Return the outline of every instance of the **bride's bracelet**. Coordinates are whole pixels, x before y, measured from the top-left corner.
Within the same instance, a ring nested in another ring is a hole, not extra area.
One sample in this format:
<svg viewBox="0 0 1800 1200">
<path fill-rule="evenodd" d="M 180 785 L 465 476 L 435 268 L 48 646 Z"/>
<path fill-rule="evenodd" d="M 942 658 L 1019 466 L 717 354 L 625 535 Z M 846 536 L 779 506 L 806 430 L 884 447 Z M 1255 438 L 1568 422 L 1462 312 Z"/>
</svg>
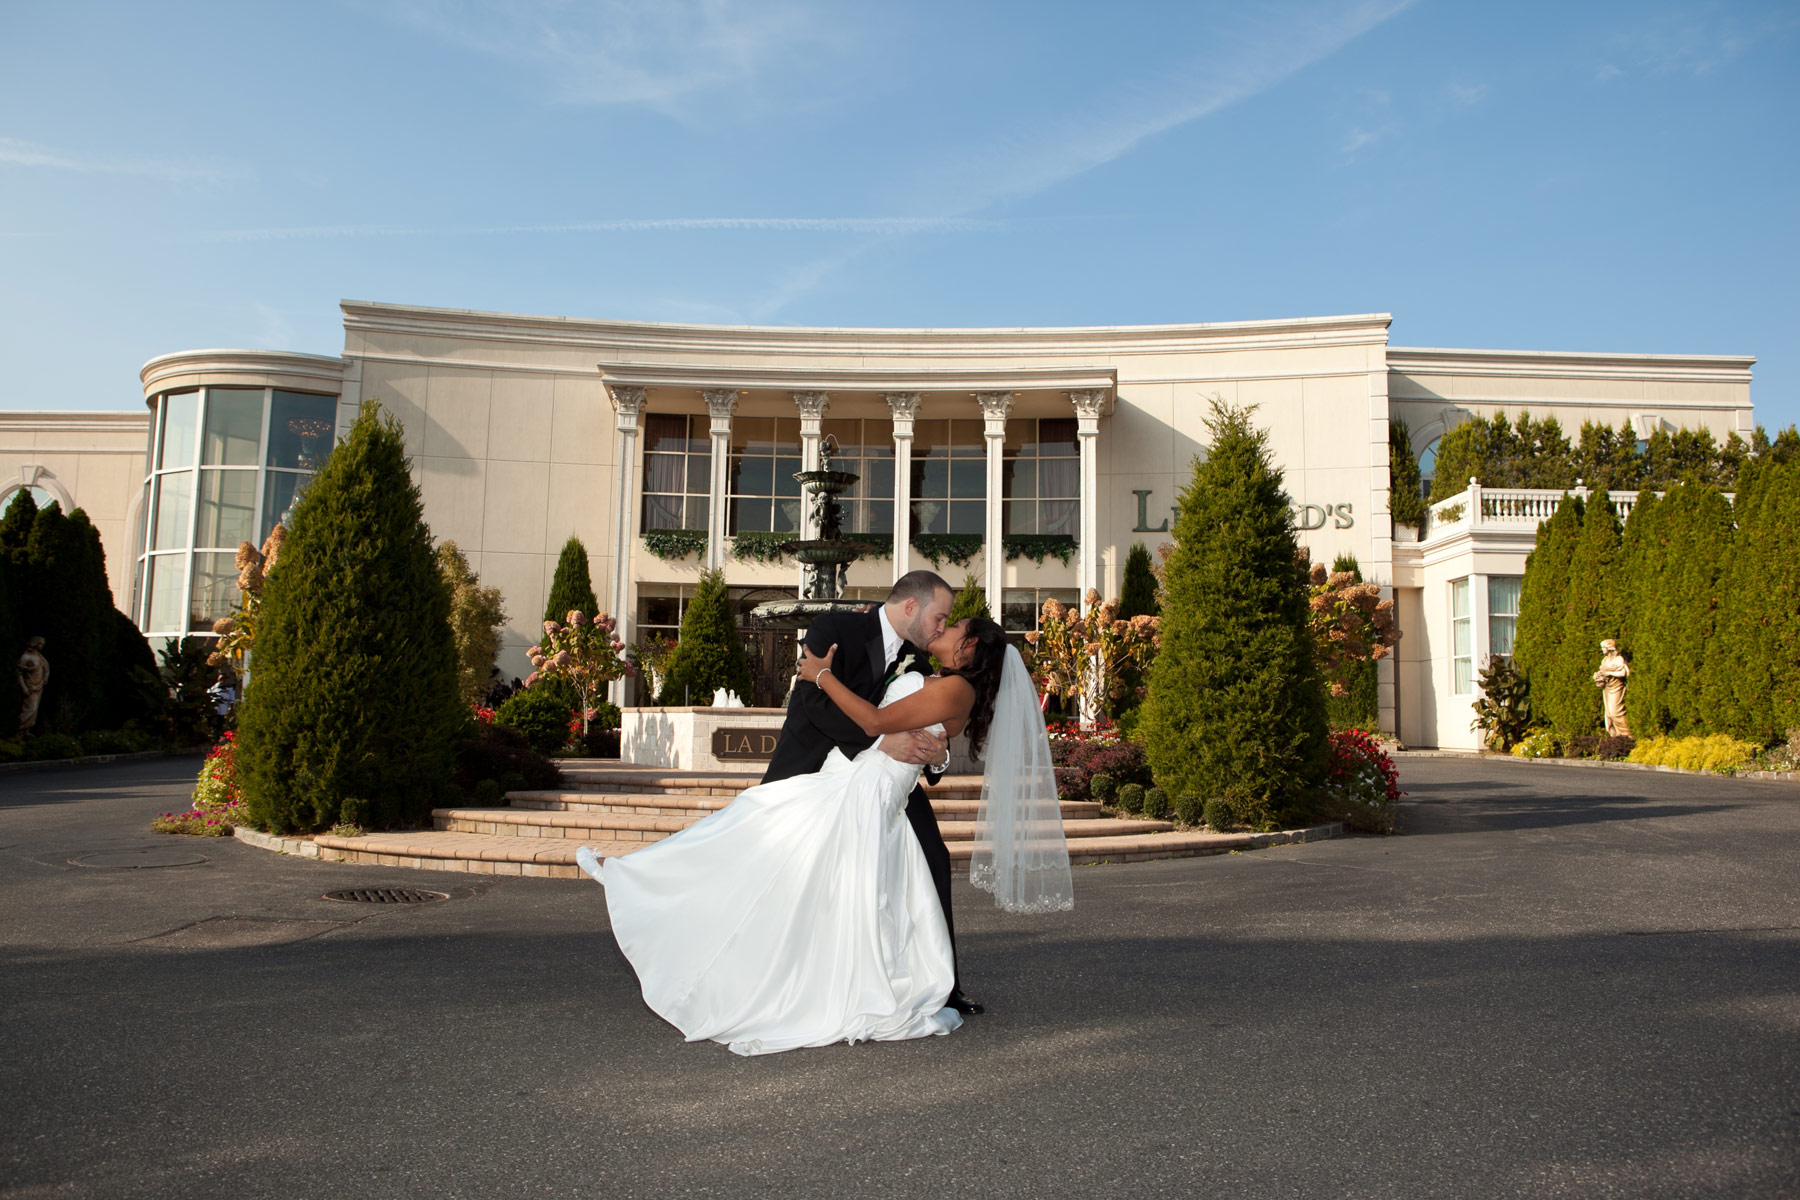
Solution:
<svg viewBox="0 0 1800 1200">
<path fill-rule="evenodd" d="M 814 685 L 822 689 L 822 684 L 820 681 L 825 675 L 831 673 L 830 668 L 821 668 L 816 675 L 813 681 Z"/>
</svg>

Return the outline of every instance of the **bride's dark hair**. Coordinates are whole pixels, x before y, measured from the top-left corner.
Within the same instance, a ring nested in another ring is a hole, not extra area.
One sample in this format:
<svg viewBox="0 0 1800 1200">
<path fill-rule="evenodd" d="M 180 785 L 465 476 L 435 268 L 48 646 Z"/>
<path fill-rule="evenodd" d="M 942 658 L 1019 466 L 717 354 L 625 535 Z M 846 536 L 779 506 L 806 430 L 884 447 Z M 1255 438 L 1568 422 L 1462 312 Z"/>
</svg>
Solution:
<svg viewBox="0 0 1800 1200">
<path fill-rule="evenodd" d="M 960 668 L 944 668 L 942 674 L 962 676 L 975 690 L 975 700 L 964 730 L 968 736 L 972 753 L 977 757 L 982 754 L 1005 664 L 1007 641 L 1002 627 L 993 620 L 982 617 L 969 617 L 963 643 L 974 642 L 973 655 L 967 664 Z"/>
</svg>

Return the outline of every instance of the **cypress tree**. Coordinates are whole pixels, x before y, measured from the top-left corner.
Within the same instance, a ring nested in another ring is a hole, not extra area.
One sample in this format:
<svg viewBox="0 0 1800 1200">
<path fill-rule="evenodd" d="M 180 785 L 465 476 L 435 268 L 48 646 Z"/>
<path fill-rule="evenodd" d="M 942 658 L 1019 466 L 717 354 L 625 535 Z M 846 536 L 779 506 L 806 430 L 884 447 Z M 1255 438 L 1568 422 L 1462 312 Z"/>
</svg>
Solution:
<svg viewBox="0 0 1800 1200">
<path fill-rule="evenodd" d="M 966 572 L 964 583 L 954 598 L 953 607 L 945 623 L 952 624 L 971 616 L 990 617 L 989 610 L 984 589 L 976 575 Z"/>
<path fill-rule="evenodd" d="M 1749 489 L 1738 496 L 1737 534 L 1722 590 L 1727 614 L 1708 698 L 1721 704 L 1727 732 L 1754 741 L 1771 743 L 1800 722 L 1800 463 L 1780 461 L 1758 466 Z"/>
<path fill-rule="evenodd" d="M 1552 685 L 1552 677 L 1563 639 L 1563 618 L 1567 606 L 1570 564 L 1582 524 L 1583 501 L 1578 497 L 1565 492 L 1553 517 L 1539 524 L 1534 548 L 1527 559 L 1515 632 L 1514 663 L 1527 677 L 1534 713 L 1542 718 Z"/>
<path fill-rule="evenodd" d="M 11 739 L 15 731 L 8 717 L 18 713 L 23 697 L 17 685 L 16 663 L 23 652 L 25 640 L 15 620 L 13 596 L 19 591 L 16 581 L 20 569 L 14 565 L 11 555 L 0 547 L 0 740 Z"/>
<path fill-rule="evenodd" d="M 1172 793 L 1230 799 L 1240 821 L 1267 828 L 1303 815 L 1307 795 L 1322 776 L 1327 745 L 1324 694 L 1310 634 L 1307 569 L 1297 544 L 1281 471 L 1272 464 L 1265 432 L 1252 428 L 1249 412 L 1214 399 L 1207 423 L 1212 447 L 1181 494 L 1162 618 L 1162 648 L 1154 663 L 1139 732 L 1159 785 Z"/>
<path fill-rule="evenodd" d="M 1160 615 L 1160 604 L 1157 597 L 1157 582 L 1153 571 L 1149 552 L 1142 542 L 1135 542 L 1128 554 L 1122 577 L 1118 618 L 1127 620 L 1140 615 Z"/>
<path fill-rule="evenodd" d="M 1411 444 L 1409 427 L 1403 418 L 1391 417 L 1389 421 L 1390 465 L 1389 503 L 1393 523 L 1417 529 L 1423 524 L 1426 512 L 1418 461 Z"/>
<path fill-rule="evenodd" d="M 583 544 L 578 537 L 571 535 L 562 548 L 546 604 L 543 620 L 565 623 L 570 612 L 577 609 L 588 616 L 594 616 L 600 609 L 591 583 L 588 556 Z"/>
<path fill-rule="evenodd" d="M 1598 492 L 1586 506 L 1579 535 L 1570 560 L 1561 649 L 1554 660 L 1549 695 L 1541 701 L 1534 694 L 1533 707 L 1570 735 L 1585 735 L 1597 730 L 1603 711 L 1603 696 L 1591 679 L 1600 659 L 1599 641 L 1620 636 L 1624 606 L 1619 593 L 1618 565 L 1621 537 L 1620 523 L 1605 492 Z"/>
<path fill-rule="evenodd" d="M 507 620 L 500 588 L 481 586 L 479 579 L 454 541 L 447 541 L 438 547 L 436 554 L 440 574 L 451 601 L 451 622 L 457 657 L 459 694 L 465 703 L 473 704 L 481 700 L 489 687 L 500 644 L 500 628 Z"/>
<path fill-rule="evenodd" d="M 1440 439 L 1433 479 L 1431 502 L 1436 503 L 1466 491 L 1470 477 L 1486 480 L 1490 478 L 1489 463 L 1489 427 L 1484 419 L 1478 417 L 1446 432 Z"/>
<path fill-rule="evenodd" d="M 28 543 L 30 532 L 39 510 L 35 500 L 28 489 L 21 488 L 13 497 L 0 521 L 0 551 L 17 556 L 23 553 Z"/>
<path fill-rule="evenodd" d="M 1682 736 L 1720 732 L 1730 726 L 1722 721 L 1736 704 L 1729 682 L 1738 669 L 1737 657 L 1725 636 L 1724 575 L 1735 537 L 1733 506 L 1716 487 L 1690 484 L 1674 487 L 1664 502 L 1668 516 L 1659 636 L 1655 643 L 1668 661 L 1663 702 L 1674 732 Z M 1709 688 L 1719 693 L 1708 699 Z"/>
<path fill-rule="evenodd" d="M 751 691 L 751 679 L 743 645 L 736 624 L 722 570 L 703 571 L 697 591 L 683 615 L 678 644 L 670 657 L 659 701 L 663 706 L 710 705 L 717 689 L 723 687 L 748 701 Z"/>
<path fill-rule="evenodd" d="M 52 667 L 41 703 L 42 720 L 57 732 L 75 733 L 96 727 L 103 717 L 104 676 L 109 672 L 113 644 L 112 601 L 97 533 L 81 508 L 65 517 L 55 501 L 34 516 L 24 553 L 31 596 L 27 599 L 25 636 L 44 636 L 44 654 Z"/>
<path fill-rule="evenodd" d="M 239 714 L 237 763 L 250 816 L 271 831 L 318 830 L 345 820 L 378 829 L 418 824 L 450 789 L 453 740 L 465 715 L 457 695 L 455 647 L 449 624 L 449 599 L 439 576 L 417 486 L 409 475 L 402 428 L 371 399 L 296 505 L 278 569 L 267 576 L 258 620 L 254 665 Z"/>
<path fill-rule="evenodd" d="M 1632 671 L 1626 695 L 1632 731 L 1639 737 L 1657 736 L 1668 728 L 1667 691 L 1670 675 L 1670 656 L 1662 641 L 1669 588 L 1665 566 L 1668 542 L 1668 515 L 1674 498 L 1660 499 L 1654 491 L 1642 490 L 1622 534 L 1619 571 L 1620 587 L 1625 610 L 1619 640 Z"/>
</svg>

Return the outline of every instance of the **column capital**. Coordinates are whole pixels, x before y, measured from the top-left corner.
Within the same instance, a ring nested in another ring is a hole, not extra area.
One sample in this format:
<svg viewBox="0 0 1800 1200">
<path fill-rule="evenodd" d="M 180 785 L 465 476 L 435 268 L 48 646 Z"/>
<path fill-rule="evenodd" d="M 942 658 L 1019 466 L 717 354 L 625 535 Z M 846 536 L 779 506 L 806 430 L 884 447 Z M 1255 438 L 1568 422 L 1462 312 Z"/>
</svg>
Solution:
<svg viewBox="0 0 1800 1200">
<path fill-rule="evenodd" d="M 802 419 L 816 421 L 823 418 L 829 406 L 830 394 L 821 391 L 792 392 L 792 398 Z"/>
<path fill-rule="evenodd" d="M 884 397 L 894 419 L 911 421 L 916 418 L 922 403 L 922 392 L 887 392 Z"/>
<path fill-rule="evenodd" d="M 620 429 L 635 428 L 636 419 L 643 410 L 646 400 L 647 389 L 641 386 L 625 385 L 607 385 L 608 394 L 615 411 L 620 416 Z"/>
<path fill-rule="evenodd" d="M 1096 421 L 1101 415 L 1108 393 L 1106 389 L 1085 389 L 1083 390 L 1071 390 L 1067 394 L 1078 417 L 1086 421 Z"/>
<path fill-rule="evenodd" d="M 983 413 L 987 423 L 986 431 L 989 437 L 1004 436 L 1004 423 L 1010 413 L 1014 393 L 1011 391 L 975 392 L 975 398 Z"/>
<path fill-rule="evenodd" d="M 711 415 L 715 418 L 729 418 L 732 414 L 739 397 L 738 389 L 707 389 L 702 391 L 702 396 Z"/>
</svg>

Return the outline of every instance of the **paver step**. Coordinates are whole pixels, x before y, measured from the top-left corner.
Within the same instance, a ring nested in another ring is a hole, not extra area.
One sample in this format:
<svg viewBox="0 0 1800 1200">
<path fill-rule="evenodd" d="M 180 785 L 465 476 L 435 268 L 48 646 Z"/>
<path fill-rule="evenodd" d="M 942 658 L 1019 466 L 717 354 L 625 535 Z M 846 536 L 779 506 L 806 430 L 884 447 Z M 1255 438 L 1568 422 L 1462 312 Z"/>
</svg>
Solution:
<svg viewBox="0 0 1800 1200">
<path fill-rule="evenodd" d="M 433 810 L 433 823 L 436 830 L 506 837 L 600 839 L 619 841 L 655 841 L 675 833 L 708 815 L 702 811 L 630 812 L 479 808 Z M 1064 821 L 1065 836 L 1070 838 L 1162 832 L 1174 829 L 1172 823 L 1152 820 L 1095 818 Z M 942 820 L 939 825 L 947 843 L 974 839 L 976 828 L 974 820 Z"/>
<path fill-rule="evenodd" d="M 705 813 L 725 807 L 735 796 L 640 793 L 604 793 L 581 791 L 520 790 L 506 793 L 510 808 L 548 811 L 625 813 L 645 815 L 685 812 Z M 940 823 L 976 820 L 980 803 L 978 798 L 943 798 L 927 791 Z M 1103 807 L 1097 802 L 1065 801 L 1060 804 L 1063 820 L 1100 817 Z"/>
<path fill-rule="evenodd" d="M 698 772 L 589 760 L 564 760 L 560 765 L 565 782 L 565 789 L 586 792 L 731 796 L 760 782 L 762 772 Z M 979 799 L 981 784 L 980 775 L 953 775 L 943 777 L 930 791 L 945 798 Z"/>
</svg>

